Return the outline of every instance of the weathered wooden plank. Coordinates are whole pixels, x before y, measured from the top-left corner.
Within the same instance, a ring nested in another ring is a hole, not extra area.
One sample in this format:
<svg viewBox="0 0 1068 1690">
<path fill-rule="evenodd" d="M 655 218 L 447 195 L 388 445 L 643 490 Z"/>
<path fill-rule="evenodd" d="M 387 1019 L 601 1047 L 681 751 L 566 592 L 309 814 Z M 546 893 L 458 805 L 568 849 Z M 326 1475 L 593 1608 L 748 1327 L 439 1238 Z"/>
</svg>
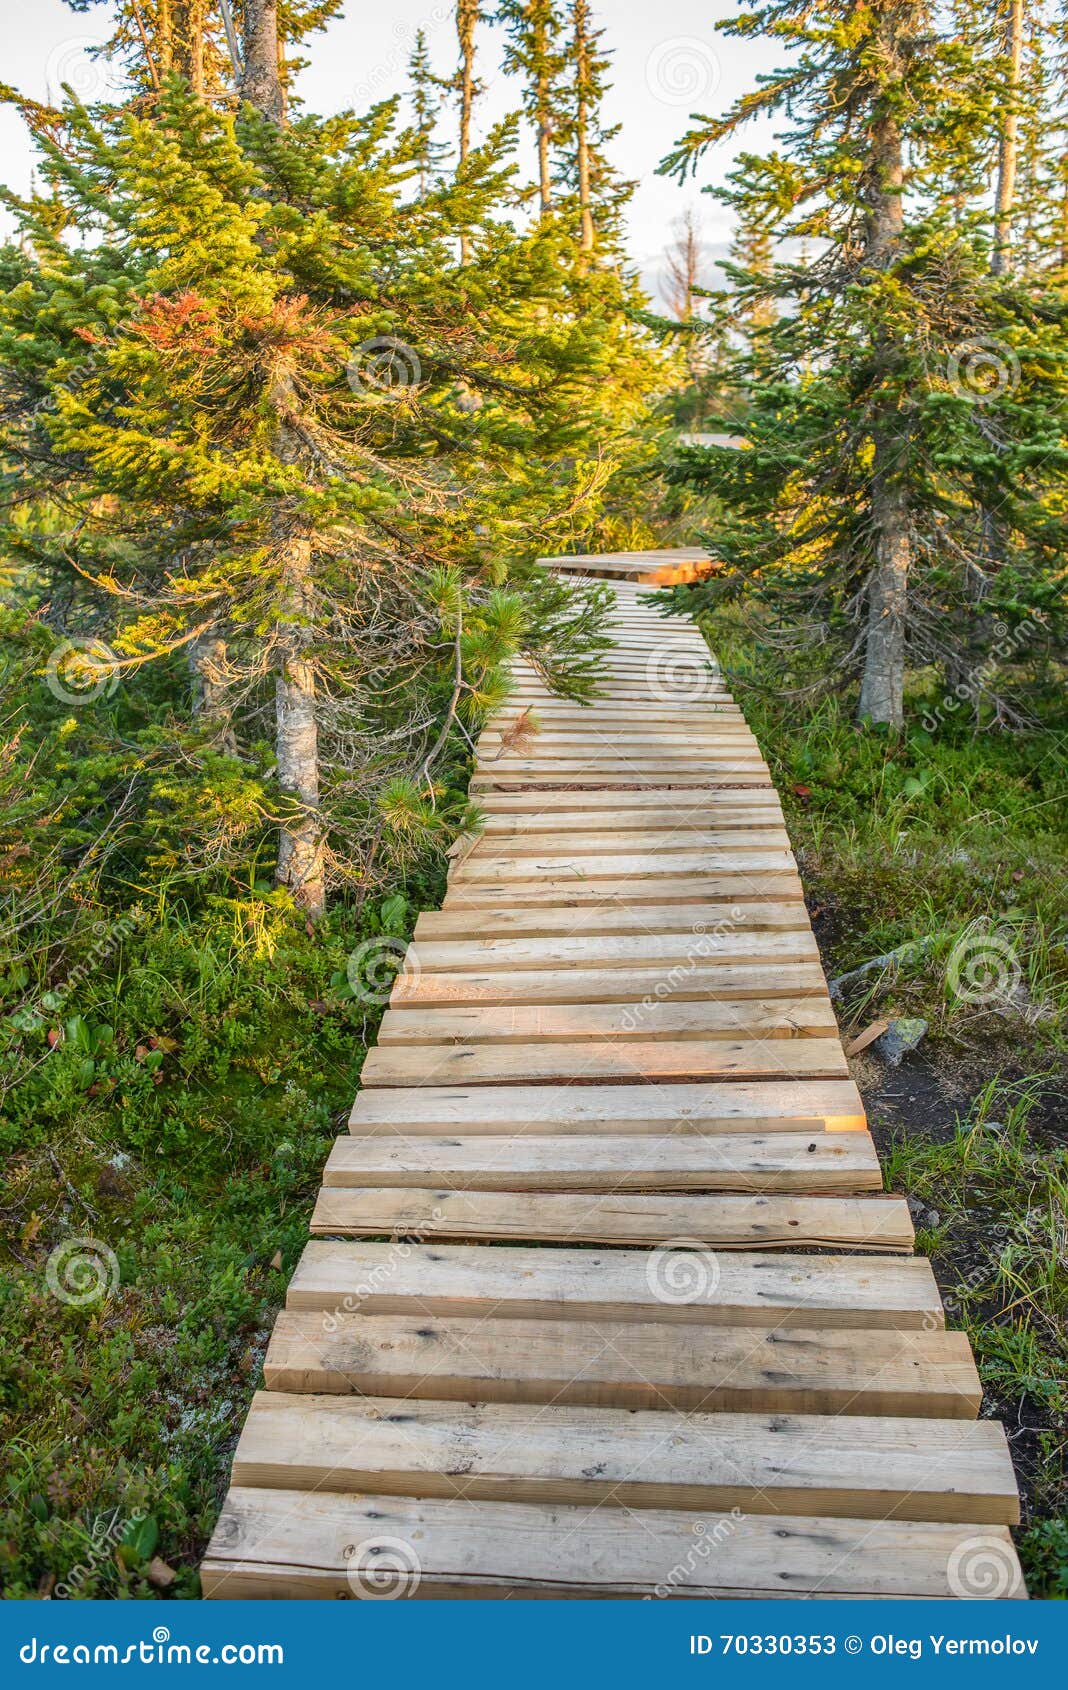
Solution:
<svg viewBox="0 0 1068 1690">
<path fill-rule="evenodd" d="M 754 1082 L 711 1082 L 638 1087 L 628 1085 L 467 1087 L 463 1085 L 363 1091 L 355 1099 L 349 1122 L 354 1132 L 450 1133 L 464 1132 L 563 1134 L 660 1134 L 673 1132 L 804 1131 L 820 1129 L 832 1132 L 865 1130 L 866 1119 L 859 1091 L 851 1079 L 838 1081 L 778 1079 Z"/>
<path fill-rule="evenodd" d="M 501 937 L 530 938 L 588 934 L 687 933 L 697 936 L 726 927 L 747 932 L 768 930 L 809 931 L 809 918 L 803 902 L 703 903 L 634 906 L 622 894 L 595 906 L 581 902 L 535 909 L 483 906 L 474 921 L 470 909 L 461 908 L 422 913 L 417 920 L 412 938 L 417 948 L 428 940 L 472 938 L 476 927 L 479 938 Z"/>
<path fill-rule="evenodd" d="M 630 852 L 669 855 L 680 852 L 748 857 L 776 851 L 788 853 L 791 844 L 784 828 L 730 830 L 681 824 L 664 829 L 636 831 L 625 836 L 625 849 Z M 493 835 L 476 838 L 467 862 L 477 855 L 480 861 L 502 861 L 561 858 L 568 862 L 577 857 L 602 857 L 619 849 L 623 843 L 617 830 L 572 830 L 565 836 L 552 831 L 542 832 L 534 823 L 528 832 L 508 837 Z"/>
<path fill-rule="evenodd" d="M 236 1487 L 229 1492 L 202 1567 L 202 1591 L 208 1599 L 332 1599 L 378 1593 L 437 1599 L 577 1598 L 772 1599 L 947 1598 L 955 1595 L 948 1572 L 975 1536 L 975 1525 L 804 1517 L 695 1515 L 682 1510 L 642 1510 L 640 1521 L 621 1521 L 617 1510 L 497 1502 L 473 1509 L 465 1500 L 417 1499 Z M 1004 1597 L 1026 1596 L 1008 1529 L 992 1525 L 983 1535 L 997 1545 L 998 1559 L 1006 1568 Z M 695 1541 L 725 1545 L 723 1553 L 695 1553 Z"/>
<path fill-rule="evenodd" d="M 570 877 L 574 879 L 593 873 L 599 878 L 690 877 L 730 874 L 739 887 L 750 876 L 763 873 L 784 874 L 794 870 L 794 862 L 788 847 L 747 852 L 728 846 L 697 851 L 643 852 L 622 847 L 615 853 L 602 853 L 590 858 L 561 851 L 551 851 L 520 858 L 470 856 L 455 869 L 453 878 L 459 882 L 504 882 Z"/>
<path fill-rule="evenodd" d="M 678 788 L 706 789 L 745 787 L 772 790 L 772 783 L 768 772 L 736 766 L 667 769 L 660 763 L 641 766 L 622 763 L 612 766 L 577 765 L 573 768 L 547 767 L 536 763 L 519 765 L 510 761 L 506 771 L 503 764 L 476 769 L 469 783 L 469 789 L 479 803 L 483 793 L 490 790 L 528 790 L 545 788 L 569 792 L 579 787 L 603 792 L 637 785 L 662 786 L 665 778 Z"/>
<path fill-rule="evenodd" d="M 662 1411 L 916 1416 L 970 1420 L 976 1418 L 982 1394 L 967 1338 L 961 1332 L 791 1328 L 776 1330 L 694 1324 L 549 1322 L 408 1315 L 374 1316 L 280 1312 L 263 1365 L 267 1389 L 470 1401 L 538 1403 Z"/>
<path fill-rule="evenodd" d="M 728 806 L 733 810 L 764 807 L 779 802 L 775 793 L 758 789 L 709 787 L 703 792 L 674 788 L 662 783 L 660 787 L 624 789 L 606 800 L 604 793 L 580 789 L 531 793 L 488 792 L 479 801 L 479 808 L 486 816 L 543 814 L 553 810 L 603 809 L 608 805 L 621 817 L 630 812 L 659 808 L 689 811 L 700 805 L 714 809 Z"/>
<path fill-rule="evenodd" d="M 936 1330 L 944 1326 L 943 1304 L 928 1260 L 904 1256 L 826 1256 L 660 1247 L 651 1256 L 637 1250 L 320 1240 L 314 1239 L 305 1247 L 290 1284 L 285 1306 L 293 1310 L 368 1314 L 397 1313 L 601 1322 L 653 1321 L 745 1326 Z"/>
<path fill-rule="evenodd" d="M 256 1392 L 234 1459 L 233 1484 L 308 1490 L 600 1507 L 703 1510 L 766 1515 L 1016 1524 L 1019 1505 L 1011 1459 L 1002 1427 L 986 1422 L 719 1413 L 689 1417 L 666 1439 L 662 1416 L 653 1412 L 552 1406 L 534 1418 L 525 1406 L 261 1392 Z"/>
<path fill-rule="evenodd" d="M 446 1139 L 342 1135 L 331 1149 L 322 1181 L 327 1188 L 402 1187 L 424 1188 L 431 1183 L 455 1190 L 563 1192 L 568 1191 L 692 1191 L 837 1192 L 882 1191 L 881 1170 L 868 1133 L 837 1134 L 716 1136 L 707 1140 L 697 1135 L 671 1135 L 664 1138 L 624 1139 L 521 1135 L 516 1139 L 483 1135 Z"/>
<path fill-rule="evenodd" d="M 546 939 L 508 938 L 497 939 L 433 940 L 421 943 L 404 965 L 412 970 L 449 970 L 577 967 L 621 968 L 661 966 L 679 963 L 818 960 L 818 950 L 810 931 L 738 931 L 718 927 L 705 933 L 554 936 Z"/>
<path fill-rule="evenodd" d="M 784 997 L 828 997 L 825 980 L 817 962 L 702 963 L 697 957 L 693 962 L 649 968 L 553 968 L 426 971 L 414 966 L 396 977 L 390 1001 L 393 1007 L 571 1003 L 577 999 L 589 1004 L 654 1004 Z"/>
<path fill-rule="evenodd" d="M 745 875 L 715 872 L 698 875 L 648 874 L 604 877 L 586 872 L 547 876 L 534 881 L 509 883 L 505 892 L 496 884 L 452 880 L 445 902 L 448 909 L 475 909 L 484 905 L 498 905 L 503 897 L 516 908 L 539 908 L 628 898 L 635 906 L 670 903 L 719 902 L 727 898 L 738 905 L 790 898 L 802 899 L 801 880 L 794 870 L 788 873 L 748 870 Z"/>
<path fill-rule="evenodd" d="M 626 843 L 620 837 L 647 830 L 661 831 L 690 826 L 710 827 L 731 835 L 784 826 L 782 811 L 778 806 L 739 808 L 723 803 L 713 803 L 703 794 L 683 805 L 646 811 L 624 811 L 616 814 L 613 800 L 603 798 L 596 808 L 562 810 L 540 809 L 535 801 L 521 814 L 484 814 L 480 831 L 485 838 L 520 837 L 526 828 L 533 825 L 542 833 L 613 826 L 618 843 Z"/>
<path fill-rule="evenodd" d="M 318 1196 L 310 1227 L 313 1235 L 381 1237 L 393 1234 L 441 1239 L 593 1243 L 657 1248 L 666 1240 L 701 1239 L 711 1247 L 751 1249 L 797 1247 L 907 1251 L 915 1239 L 907 1205 L 897 1198 L 727 1194 L 621 1194 L 457 1192 L 434 1188 L 322 1189 Z"/>
<path fill-rule="evenodd" d="M 779 1074 L 788 1077 L 845 1077 L 849 1070 L 838 1038 L 746 1039 L 725 1037 L 714 1039 L 652 1040 L 640 1038 L 585 1043 L 475 1044 L 443 1046 L 377 1046 L 367 1053 L 361 1073 L 363 1085 L 534 1083 L 595 1080 L 632 1080 L 636 1083 L 664 1080 L 684 1080 L 712 1076 L 751 1078 Z"/>
<path fill-rule="evenodd" d="M 573 1002 L 546 1005 L 460 1006 L 450 1009 L 402 1007 L 387 1011 L 379 1028 L 379 1045 L 403 1044 L 572 1042 L 593 1039 L 673 1039 L 830 1037 L 838 1033 L 835 1016 L 828 995 L 793 998 L 708 1001 L 653 1000 L 647 1003 L 606 1004 Z"/>
</svg>

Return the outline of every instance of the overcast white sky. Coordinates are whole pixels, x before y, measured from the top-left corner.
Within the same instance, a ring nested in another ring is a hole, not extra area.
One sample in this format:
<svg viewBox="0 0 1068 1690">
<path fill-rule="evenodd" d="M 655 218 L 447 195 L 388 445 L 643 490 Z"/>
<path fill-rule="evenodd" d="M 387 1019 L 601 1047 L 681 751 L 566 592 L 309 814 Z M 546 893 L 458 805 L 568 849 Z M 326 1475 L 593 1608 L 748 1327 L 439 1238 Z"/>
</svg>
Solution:
<svg viewBox="0 0 1068 1690">
<path fill-rule="evenodd" d="M 613 54 L 613 91 L 606 116 L 622 125 L 613 153 L 620 171 L 641 183 L 630 212 L 630 249 L 649 286 L 654 286 L 673 221 L 691 204 L 698 209 L 710 259 L 723 252 L 730 233 L 727 213 L 699 187 L 726 175 L 734 149 L 719 149 L 705 159 L 697 182 L 682 187 L 655 175 L 655 167 L 686 127 L 691 111 L 720 112 L 769 65 L 765 48 L 721 36 L 713 25 L 736 7 L 727 0 L 594 0 L 594 9 Z M 406 64 L 417 29 L 424 28 L 437 71 L 451 74 L 456 57 L 452 4 L 440 0 L 347 0 L 343 16 L 309 43 L 310 66 L 301 79 L 300 92 L 309 108 L 322 112 L 365 104 L 406 87 Z M 74 14 L 62 0 L 0 0 L 5 80 L 32 97 L 43 99 L 66 79 L 88 99 L 99 96 L 104 70 L 88 57 L 85 49 L 106 36 L 109 4 Z M 482 31 L 480 75 L 488 90 L 478 109 L 482 127 L 518 104 L 518 85 L 500 73 L 501 32 Z M 32 156 L 17 115 L 0 108 L 0 178 L 18 191 L 28 187 Z M 751 129 L 744 142 L 747 147 L 768 138 Z"/>
</svg>

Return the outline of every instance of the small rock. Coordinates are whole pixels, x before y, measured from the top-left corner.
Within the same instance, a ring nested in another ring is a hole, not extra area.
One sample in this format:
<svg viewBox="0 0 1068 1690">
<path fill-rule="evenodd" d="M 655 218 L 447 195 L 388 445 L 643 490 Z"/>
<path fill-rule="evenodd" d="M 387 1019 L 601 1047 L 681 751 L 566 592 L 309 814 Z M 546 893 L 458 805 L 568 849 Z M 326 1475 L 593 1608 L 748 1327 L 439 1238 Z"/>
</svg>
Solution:
<svg viewBox="0 0 1068 1690">
<path fill-rule="evenodd" d="M 280 1269 L 283 1264 L 283 1258 L 281 1250 L 276 1250 L 270 1260 L 269 1266 L 273 1269 Z"/>
<path fill-rule="evenodd" d="M 939 1211 L 930 1208 L 925 1217 L 925 1225 L 933 1230 L 941 1224 L 941 1217 Z"/>
<path fill-rule="evenodd" d="M 167 1589 L 174 1583 L 177 1576 L 175 1570 L 158 1557 L 152 1557 L 146 1569 L 146 1575 L 148 1582 L 158 1589 Z"/>
<path fill-rule="evenodd" d="M 891 1066 L 897 1066 L 905 1056 L 915 1050 L 927 1033 L 928 1023 L 923 1018 L 909 1017 L 892 1020 L 887 1029 L 875 1043 L 873 1049 Z"/>
<path fill-rule="evenodd" d="M 914 1219 L 923 1213 L 925 1209 L 925 1205 L 922 1200 L 914 1196 L 907 1197 L 907 1204 L 910 1214 Z"/>
<path fill-rule="evenodd" d="M 986 1120 L 982 1125 L 982 1130 L 993 1133 L 1003 1133 L 1007 1130 L 1005 1123 L 995 1120 Z"/>
</svg>

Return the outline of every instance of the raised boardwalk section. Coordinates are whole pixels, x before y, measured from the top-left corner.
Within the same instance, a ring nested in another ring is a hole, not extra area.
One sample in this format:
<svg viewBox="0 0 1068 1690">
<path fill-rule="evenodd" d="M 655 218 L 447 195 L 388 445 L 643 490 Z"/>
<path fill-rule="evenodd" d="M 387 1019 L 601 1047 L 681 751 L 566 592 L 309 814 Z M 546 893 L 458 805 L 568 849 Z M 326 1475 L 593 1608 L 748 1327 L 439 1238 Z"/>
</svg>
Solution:
<svg viewBox="0 0 1068 1690">
<path fill-rule="evenodd" d="M 1026 1594 L 1009 1534 L 1019 1503 L 1003 1430 L 977 1418 L 982 1393 L 967 1337 L 949 1330 L 929 1263 L 915 1255 L 907 1203 L 886 1194 L 858 1092 L 849 1076 L 777 797 L 758 746 L 692 625 L 657 615 L 635 582 L 690 577 L 708 560 L 689 552 L 551 561 L 616 580 L 615 639 L 599 703 L 585 708 L 550 695 L 531 666 L 518 666 L 512 699 L 481 735 L 472 785 L 486 828 L 456 850 L 443 910 L 420 916 L 344 1137 L 338 1139 L 235 1458 L 231 1488 L 201 1570 L 208 1597 L 925 1597 Z"/>
</svg>

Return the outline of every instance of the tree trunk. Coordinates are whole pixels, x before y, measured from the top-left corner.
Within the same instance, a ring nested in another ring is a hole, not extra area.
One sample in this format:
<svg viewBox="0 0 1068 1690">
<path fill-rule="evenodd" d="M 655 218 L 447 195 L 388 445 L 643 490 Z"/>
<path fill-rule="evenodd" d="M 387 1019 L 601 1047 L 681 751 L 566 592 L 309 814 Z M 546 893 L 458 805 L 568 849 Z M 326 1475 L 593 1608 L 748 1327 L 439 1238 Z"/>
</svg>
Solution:
<svg viewBox="0 0 1068 1690">
<path fill-rule="evenodd" d="M 173 29 L 172 0 L 158 0 L 156 8 L 156 25 L 153 35 L 154 58 L 160 75 L 164 76 L 173 69 L 174 41 Z"/>
<path fill-rule="evenodd" d="M 542 74 L 537 81 L 537 145 L 540 213 L 543 218 L 549 218 L 552 210 L 550 153 L 550 126 L 548 78 Z"/>
<path fill-rule="evenodd" d="M 474 96 L 474 35 L 479 16 L 479 0 L 458 0 L 456 11 L 456 23 L 460 52 L 460 100 L 459 163 L 462 168 L 470 153 L 472 112 Z M 468 264 L 471 257 L 471 245 L 469 233 L 465 229 L 461 234 L 461 263 Z"/>
<path fill-rule="evenodd" d="M 858 717 L 895 728 L 902 726 L 911 545 L 908 492 L 900 474 L 908 443 L 902 438 L 903 421 L 891 399 L 884 399 L 874 425 L 870 509 L 875 554 L 867 588 L 868 620 Z M 903 230 L 903 156 L 900 132 L 889 100 L 879 92 L 873 124 L 871 160 L 866 187 L 865 269 L 884 272 L 894 260 Z M 875 346 L 877 364 L 885 370 L 894 360 L 894 348 L 881 336 Z M 887 42 L 888 57 L 893 54 L 895 42 Z"/>
<path fill-rule="evenodd" d="M 273 551 L 280 570 L 280 609 L 276 632 L 276 747 L 278 778 L 283 794 L 292 801 L 293 813 L 281 825 L 276 880 L 313 919 L 325 909 L 315 674 L 310 648 L 315 613 L 312 532 L 280 504 L 273 516 Z M 285 122 L 285 102 L 280 69 L 277 0 L 244 0 L 241 96 L 277 125 Z M 298 463 L 302 448 L 283 419 L 296 402 L 291 374 L 280 371 L 270 397 L 280 420 L 274 451 L 284 463 Z"/>
<path fill-rule="evenodd" d="M 202 97 L 205 90 L 205 12 L 206 0 L 174 0 L 174 43 L 173 68 L 188 81 L 193 92 Z"/>
<path fill-rule="evenodd" d="M 868 587 L 868 627 L 858 717 L 896 729 L 902 727 L 907 618 L 908 582 L 911 557 L 908 502 L 904 488 L 875 471 L 871 504 L 875 541 L 875 561 Z"/>
<path fill-rule="evenodd" d="M 272 122 L 281 125 L 285 119 L 285 98 L 280 72 L 280 52 L 278 30 L 277 0 L 243 0 L 243 65 L 239 88 L 240 96 Z"/>
<path fill-rule="evenodd" d="M 282 566 L 283 611 L 277 634 L 279 664 L 276 682 L 276 747 L 279 784 L 284 795 L 291 800 L 294 814 L 282 823 L 275 881 L 289 889 L 296 903 L 313 919 L 321 915 L 325 907 L 323 868 L 323 832 L 320 805 L 318 738 L 315 705 L 315 675 L 308 651 L 310 627 L 313 615 L 312 544 L 309 531 L 299 528 L 287 534 L 279 533 L 277 550 Z"/>
<path fill-rule="evenodd" d="M 588 12 L 585 0 L 573 0 L 574 44 L 576 87 L 576 154 L 580 223 L 580 252 L 591 255 L 595 245 L 595 231 L 592 213 L 588 127 L 589 57 Z"/>
<path fill-rule="evenodd" d="M 1004 49 L 1008 75 L 1008 88 L 999 141 L 997 182 L 995 198 L 995 240 L 991 268 L 992 274 L 1003 274 L 1009 266 L 1018 154 L 1019 100 L 1023 46 L 1024 18 L 1023 0 L 1009 0 Z"/>
<path fill-rule="evenodd" d="M 213 627 L 205 631 L 187 650 L 192 682 L 194 718 L 209 730 L 219 749 L 230 755 L 236 754 L 237 746 L 231 723 L 229 679 L 230 675 L 227 643 Z"/>
</svg>

